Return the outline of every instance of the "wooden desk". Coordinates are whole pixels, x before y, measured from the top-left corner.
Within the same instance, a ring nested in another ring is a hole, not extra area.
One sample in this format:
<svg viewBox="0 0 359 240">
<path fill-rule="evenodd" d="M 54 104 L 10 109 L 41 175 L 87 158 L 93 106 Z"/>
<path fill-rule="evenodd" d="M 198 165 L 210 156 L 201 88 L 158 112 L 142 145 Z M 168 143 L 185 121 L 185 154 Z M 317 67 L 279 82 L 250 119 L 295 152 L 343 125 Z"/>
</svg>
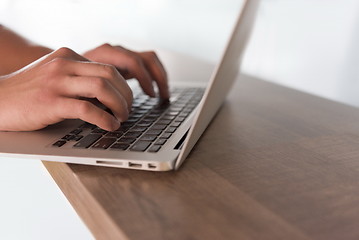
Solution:
<svg viewBox="0 0 359 240">
<path fill-rule="evenodd" d="M 207 239 L 359 239 L 359 109 L 330 101 L 246 76 L 241 76 L 225 104 L 195 147 L 180 171 L 159 173 L 76 165 L 48 162 L 43 162 L 62 190 L 97 239 Z"/>
</svg>

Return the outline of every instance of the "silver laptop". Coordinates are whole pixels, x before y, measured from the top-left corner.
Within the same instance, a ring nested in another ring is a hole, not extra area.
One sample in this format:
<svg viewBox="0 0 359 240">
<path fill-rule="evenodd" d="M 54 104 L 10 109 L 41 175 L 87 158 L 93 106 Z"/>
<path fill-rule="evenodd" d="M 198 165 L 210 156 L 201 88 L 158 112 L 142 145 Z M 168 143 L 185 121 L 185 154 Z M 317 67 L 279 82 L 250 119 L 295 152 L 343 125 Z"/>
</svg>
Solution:
<svg viewBox="0 0 359 240">
<path fill-rule="evenodd" d="M 180 84 L 172 89 L 171 102 L 163 102 L 158 99 L 145 96 L 140 91 L 134 90 L 134 102 L 129 119 L 115 132 L 108 132 L 93 125 L 79 120 L 67 120 L 38 131 L 28 132 L 0 132 L 0 156 L 7 157 L 28 158 L 71 163 L 134 169 L 154 171 L 166 171 L 179 168 L 222 104 L 238 74 L 241 59 L 252 28 L 259 0 L 244 0 L 235 26 L 226 48 L 207 85 L 202 87 L 186 87 Z"/>
</svg>

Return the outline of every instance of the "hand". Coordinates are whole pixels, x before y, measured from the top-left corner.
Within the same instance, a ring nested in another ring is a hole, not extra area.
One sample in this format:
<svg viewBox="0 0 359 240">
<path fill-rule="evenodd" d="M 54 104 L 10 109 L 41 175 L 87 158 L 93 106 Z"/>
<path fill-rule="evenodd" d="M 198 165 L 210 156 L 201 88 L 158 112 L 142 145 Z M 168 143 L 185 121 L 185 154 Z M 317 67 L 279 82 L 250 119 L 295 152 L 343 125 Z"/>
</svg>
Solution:
<svg viewBox="0 0 359 240">
<path fill-rule="evenodd" d="M 110 65 L 91 62 L 67 48 L 62 48 L 47 55 L 35 62 L 20 70 L 9 75 L 0 77 L 0 130 L 11 131 L 27 131 L 39 129 L 66 119 L 81 119 L 96 125 L 106 130 L 112 131 L 119 128 L 120 122 L 125 121 L 128 117 L 132 102 L 132 94 L 131 90 L 124 79 L 114 67 Z M 114 116 L 82 98 L 96 98 L 113 112 Z"/>
<path fill-rule="evenodd" d="M 136 78 L 140 84 L 145 93 L 152 97 L 156 95 L 151 81 L 155 81 L 159 90 L 160 97 L 164 99 L 169 99 L 169 94 L 167 76 L 165 70 L 156 54 L 153 52 L 134 52 L 119 46 L 112 46 L 109 44 L 105 44 L 83 54 L 83 56 L 93 61 L 114 65 L 125 79 Z"/>
</svg>

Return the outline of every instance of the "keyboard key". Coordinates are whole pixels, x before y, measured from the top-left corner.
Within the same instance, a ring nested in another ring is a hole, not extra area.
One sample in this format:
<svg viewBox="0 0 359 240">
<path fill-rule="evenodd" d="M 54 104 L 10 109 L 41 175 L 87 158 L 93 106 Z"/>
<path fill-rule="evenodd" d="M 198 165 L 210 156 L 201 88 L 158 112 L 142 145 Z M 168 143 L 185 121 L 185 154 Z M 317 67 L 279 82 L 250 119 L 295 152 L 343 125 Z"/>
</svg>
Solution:
<svg viewBox="0 0 359 240">
<path fill-rule="evenodd" d="M 187 112 L 183 112 L 178 115 L 180 117 L 185 117 L 185 118 L 189 115 L 189 111 L 187 114 Z"/>
<path fill-rule="evenodd" d="M 161 120 L 172 120 L 176 118 L 176 116 L 166 115 L 162 117 Z"/>
<path fill-rule="evenodd" d="M 149 152 L 158 152 L 160 150 L 161 146 L 162 145 L 154 145 L 150 147 L 148 151 Z"/>
<path fill-rule="evenodd" d="M 174 120 L 177 122 L 182 122 L 187 118 L 183 117 L 178 117 Z"/>
<path fill-rule="evenodd" d="M 175 127 L 168 127 L 165 132 L 166 133 L 174 133 L 175 132 L 177 128 Z"/>
<path fill-rule="evenodd" d="M 150 110 L 145 110 L 137 109 L 133 111 L 133 114 L 137 115 L 138 114 L 142 116 L 148 112 Z"/>
<path fill-rule="evenodd" d="M 67 135 L 66 135 L 63 137 L 61 138 L 64 140 L 69 141 L 74 139 L 75 135 L 69 134 Z"/>
<path fill-rule="evenodd" d="M 133 123 L 123 122 L 118 130 L 126 131 L 134 125 Z"/>
<path fill-rule="evenodd" d="M 154 116 L 150 117 L 152 116 L 147 116 L 143 118 L 145 119 L 143 120 L 147 121 L 152 122 L 156 121 L 158 117 L 152 117 Z"/>
<path fill-rule="evenodd" d="M 144 151 L 150 146 L 151 142 L 147 141 L 137 141 L 131 148 L 132 151 Z"/>
<path fill-rule="evenodd" d="M 73 139 L 71 140 L 76 141 L 78 141 L 84 137 L 81 135 L 75 135 Z"/>
<path fill-rule="evenodd" d="M 149 106 L 143 105 L 139 108 L 142 110 L 150 110 L 154 107 L 153 106 Z"/>
<path fill-rule="evenodd" d="M 103 138 L 101 139 L 96 143 L 91 147 L 93 148 L 102 149 L 106 149 L 113 144 L 116 140 L 116 138 Z"/>
<path fill-rule="evenodd" d="M 180 113 L 182 114 L 179 114 L 179 117 L 184 117 L 186 116 L 181 116 L 181 115 L 185 115 L 186 113 L 187 117 L 193 110 L 194 109 L 185 109 Z"/>
<path fill-rule="evenodd" d="M 130 146 L 129 144 L 121 143 L 117 143 L 113 144 L 110 148 L 110 149 L 119 150 L 125 150 Z"/>
<path fill-rule="evenodd" d="M 121 124 L 121 128 L 120 126 L 119 131 L 126 132 L 134 125 L 128 125 L 122 126 Z"/>
<path fill-rule="evenodd" d="M 133 124 L 139 121 L 141 119 L 139 118 L 130 118 L 126 120 L 126 124 L 127 123 Z"/>
<path fill-rule="evenodd" d="M 197 103 L 191 103 L 187 104 L 187 107 L 185 107 L 192 110 L 196 107 Z"/>
<path fill-rule="evenodd" d="M 125 133 L 122 132 L 108 132 L 106 135 L 106 137 L 110 137 L 119 138 Z"/>
<path fill-rule="evenodd" d="M 156 130 L 150 129 L 152 130 L 148 130 L 146 133 L 146 134 L 155 135 L 157 136 L 161 134 L 162 132 L 162 130 Z"/>
<path fill-rule="evenodd" d="M 163 138 L 161 139 L 159 139 L 153 144 L 157 145 L 161 145 L 165 144 L 167 140 Z"/>
<path fill-rule="evenodd" d="M 118 143 L 122 143 L 131 144 L 136 140 L 136 138 L 124 137 L 120 138 L 118 141 Z"/>
<path fill-rule="evenodd" d="M 131 131 L 132 132 L 143 132 L 147 130 L 147 127 L 140 127 L 136 126 L 132 128 Z"/>
<path fill-rule="evenodd" d="M 164 111 L 165 113 L 165 109 L 155 109 L 151 110 L 150 114 L 158 114 L 161 115 Z"/>
<path fill-rule="evenodd" d="M 171 120 L 160 120 L 156 123 L 159 124 L 167 125 L 171 123 Z"/>
<path fill-rule="evenodd" d="M 138 102 L 133 102 L 132 107 L 133 110 L 135 110 L 141 106 L 143 104 Z"/>
<path fill-rule="evenodd" d="M 140 113 L 136 112 L 133 114 L 131 114 L 131 118 L 142 118 L 144 114 L 145 113 Z"/>
<path fill-rule="evenodd" d="M 151 106 L 151 110 L 153 106 L 157 105 L 157 100 L 155 101 L 149 101 L 143 104 L 145 105 L 142 106 Z"/>
<path fill-rule="evenodd" d="M 172 134 L 170 133 L 164 133 L 159 137 L 162 139 L 166 139 L 170 138 Z"/>
<path fill-rule="evenodd" d="M 119 133 L 123 134 L 125 131 L 122 129 L 120 128 L 118 129 L 112 132 L 116 133 Z"/>
<path fill-rule="evenodd" d="M 122 122 L 121 125 L 121 127 L 130 127 L 134 125 L 132 123 Z"/>
<path fill-rule="evenodd" d="M 158 113 L 152 113 L 151 111 L 151 113 L 146 116 L 148 117 L 153 118 L 157 118 L 162 114 Z"/>
<path fill-rule="evenodd" d="M 177 111 L 169 111 L 171 112 L 167 112 L 166 115 L 166 116 L 170 115 L 171 116 L 176 116 L 180 113 Z"/>
<path fill-rule="evenodd" d="M 75 144 L 74 147 L 79 148 L 87 148 L 89 147 L 99 139 L 102 137 L 102 134 L 90 134 L 88 135 L 80 140 L 80 141 Z"/>
<path fill-rule="evenodd" d="M 141 127 L 147 127 L 151 126 L 153 122 L 149 121 L 140 121 L 140 122 L 136 124 L 136 126 Z"/>
<path fill-rule="evenodd" d="M 98 128 L 97 128 L 93 130 L 92 133 L 96 133 L 97 135 L 97 133 L 102 134 L 106 134 L 108 131 Z"/>
<path fill-rule="evenodd" d="M 66 145 L 66 141 L 64 140 L 60 140 L 56 142 L 52 145 L 56 147 L 60 147 L 64 145 L 65 143 Z"/>
<path fill-rule="evenodd" d="M 143 133 L 139 132 L 127 132 L 125 135 L 125 137 L 129 137 L 136 138 L 138 137 Z"/>
<path fill-rule="evenodd" d="M 181 122 L 175 122 L 171 124 L 170 127 L 179 127 L 181 124 Z"/>
<path fill-rule="evenodd" d="M 183 108 L 184 107 L 170 107 L 170 111 L 172 111 L 181 112 Z"/>
<path fill-rule="evenodd" d="M 168 126 L 160 124 L 156 124 L 152 126 L 151 129 L 152 130 L 163 130 Z"/>
<path fill-rule="evenodd" d="M 72 134 L 77 135 L 83 131 L 82 129 L 76 129 L 70 132 L 70 134 Z"/>
<path fill-rule="evenodd" d="M 141 141 L 153 141 L 158 137 L 156 135 L 152 135 L 146 134 L 139 139 Z"/>
</svg>

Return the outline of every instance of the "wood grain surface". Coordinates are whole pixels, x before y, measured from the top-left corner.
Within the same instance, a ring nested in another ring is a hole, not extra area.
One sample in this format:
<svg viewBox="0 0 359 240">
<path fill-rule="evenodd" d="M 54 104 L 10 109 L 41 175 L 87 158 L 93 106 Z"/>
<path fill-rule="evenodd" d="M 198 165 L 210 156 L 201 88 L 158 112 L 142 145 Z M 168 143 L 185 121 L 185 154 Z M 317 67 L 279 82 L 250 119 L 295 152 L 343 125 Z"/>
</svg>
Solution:
<svg viewBox="0 0 359 240">
<path fill-rule="evenodd" d="M 235 85 L 228 99 L 197 144 L 180 170 L 175 172 L 149 172 L 49 162 L 43 162 L 59 186 L 97 239 L 256 239 L 359 239 L 359 109 L 327 100 L 243 75 Z"/>
</svg>

